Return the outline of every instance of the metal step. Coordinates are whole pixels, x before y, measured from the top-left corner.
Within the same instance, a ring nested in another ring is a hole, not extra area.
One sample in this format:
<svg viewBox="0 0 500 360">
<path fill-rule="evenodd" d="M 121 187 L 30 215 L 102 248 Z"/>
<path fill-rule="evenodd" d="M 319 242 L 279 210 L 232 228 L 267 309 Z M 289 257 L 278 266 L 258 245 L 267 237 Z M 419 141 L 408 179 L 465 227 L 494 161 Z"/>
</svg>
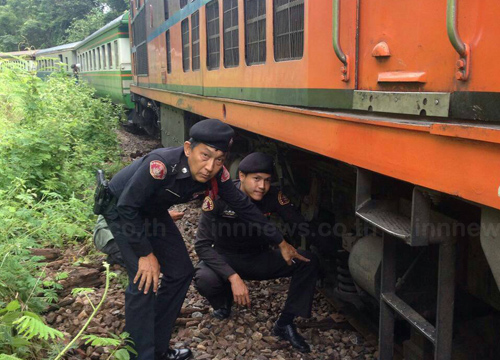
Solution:
<svg viewBox="0 0 500 360">
<path fill-rule="evenodd" d="M 403 240 L 408 243 L 409 243 L 411 235 L 411 219 L 398 213 L 392 209 L 391 204 L 375 200 L 370 200 L 357 209 L 356 215 L 370 224 L 375 226 L 383 231 Z"/>
<path fill-rule="evenodd" d="M 386 303 L 397 313 L 406 320 L 414 327 L 418 330 L 429 340 L 435 345 L 436 339 L 435 335 L 436 331 L 435 327 L 424 318 L 417 312 L 401 299 L 394 293 L 381 293 L 381 299 Z"/>
</svg>

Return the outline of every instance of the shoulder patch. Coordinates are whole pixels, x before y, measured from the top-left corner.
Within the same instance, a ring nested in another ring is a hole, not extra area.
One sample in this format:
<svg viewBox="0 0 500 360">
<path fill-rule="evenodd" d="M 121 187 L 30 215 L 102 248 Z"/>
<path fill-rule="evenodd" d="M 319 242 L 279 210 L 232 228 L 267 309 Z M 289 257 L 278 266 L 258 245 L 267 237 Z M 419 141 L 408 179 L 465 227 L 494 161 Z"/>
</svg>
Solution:
<svg viewBox="0 0 500 360">
<path fill-rule="evenodd" d="M 212 199 L 208 196 L 206 196 L 203 202 L 202 206 L 202 210 L 206 212 L 211 211 L 214 209 L 214 203 Z"/>
<path fill-rule="evenodd" d="M 283 206 L 289 204 L 290 202 L 290 200 L 281 192 L 283 191 L 279 191 L 278 196 L 278 200 L 279 204 Z"/>
<path fill-rule="evenodd" d="M 230 179 L 230 175 L 229 171 L 224 167 L 226 166 L 223 166 L 223 172 L 221 176 L 221 182 L 225 182 Z"/>
<path fill-rule="evenodd" d="M 161 180 L 165 179 L 166 175 L 167 175 L 167 171 L 166 167 L 164 163 L 158 160 L 154 160 L 150 162 L 150 172 L 151 176 L 155 179 Z"/>
</svg>

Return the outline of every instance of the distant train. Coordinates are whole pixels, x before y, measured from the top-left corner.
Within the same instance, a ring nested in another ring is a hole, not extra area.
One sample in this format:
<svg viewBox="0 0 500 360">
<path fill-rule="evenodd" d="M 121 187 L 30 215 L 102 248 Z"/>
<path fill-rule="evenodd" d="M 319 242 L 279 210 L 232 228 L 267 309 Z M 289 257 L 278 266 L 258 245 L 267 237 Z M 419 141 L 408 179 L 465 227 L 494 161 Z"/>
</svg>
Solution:
<svg viewBox="0 0 500 360">
<path fill-rule="evenodd" d="M 77 74 L 81 78 L 93 86 L 96 90 L 96 95 L 109 97 L 113 102 L 124 105 L 130 109 L 135 108 L 130 99 L 130 85 L 132 80 L 130 55 L 131 57 L 128 28 L 128 13 L 125 13 L 81 41 L 45 49 L 0 54 L 0 59 L 11 60 L 8 62 L 21 64 L 37 71 L 39 77 L 44 78 L 56 71 L 63 71 L 71 75 Z"/>
<path fill-rule="evenodd" d="M 238 134 L 227 165 L 234 176 L 242 155 L 258 149 L 275 155 L 276 179 L 290 194 L 314 228 L 324 230 L 310 246 L 318 251 L 326 274 L 322 290 L 360 309 L 378 309 L 380 360 L 392 359 L 394 341 L 401 343 L 405 359 L 497 359 L 500 355 L 498 337 L 500 301 L 500 70 L 495 63 L 500 47 L 500 2 L 493 0 L 350 1 L 346 0 L 132 0 L 130 16 L 124 15 L 75 46 L 76 61 L 80 64 L 80 75 L 117 102 L 123 102 L 132 110 L 130 120 L 152 134 L 160 134 L 164 146 L 177 146 L 185 142 L 190 126 L 203 118 L 219 118 L 235 127 Z"/>
</svg>

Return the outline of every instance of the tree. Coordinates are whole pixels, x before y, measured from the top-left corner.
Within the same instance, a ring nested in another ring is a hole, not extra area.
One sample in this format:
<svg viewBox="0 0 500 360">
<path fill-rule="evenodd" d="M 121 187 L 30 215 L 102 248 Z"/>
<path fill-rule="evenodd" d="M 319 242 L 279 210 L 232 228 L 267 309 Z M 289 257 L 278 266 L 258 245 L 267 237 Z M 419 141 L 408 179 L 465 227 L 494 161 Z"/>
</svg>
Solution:
<svg viewBox="0 0 500 360">
<path fill-rule="evenodd" d="M 110 0 L 105 3 L 98 0 L 0 0 L 0 51 L 4 52 L 22 50 L 22 47 L 46 48 L 70 42 L 81 40 L 85 37 L 122 13 L 127 9 L 128 3 L 123 0 Z"/>
</svg>

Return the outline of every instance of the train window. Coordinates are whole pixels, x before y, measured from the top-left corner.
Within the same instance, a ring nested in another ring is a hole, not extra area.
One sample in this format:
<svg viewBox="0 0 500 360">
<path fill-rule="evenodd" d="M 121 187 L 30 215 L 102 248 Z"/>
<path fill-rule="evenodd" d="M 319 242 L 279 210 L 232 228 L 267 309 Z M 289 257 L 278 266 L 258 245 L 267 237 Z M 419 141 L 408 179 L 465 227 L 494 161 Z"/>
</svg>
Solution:
<svg viewBox="0 0 500 360">
<path fill-rule="evenodd" d="M 98 47 L 97 50 L 97 65 L 98 63 L 97 69 L 99 69 L 100 70 L 102 66 L 101 58 L 101 54 L 100 47 Z"/>
<path fill-rule="evenodd" d="M 59 60 L 61 64 L 63 61 L 63 55 L 59 55 Z"/>
<path fill-rule="evenodd" d="M 190 51 L 189 46 L 190 48 L 189 41 L 189 22 L 188 17 L 181 22 L 182 49 L 183 69 L 184 72 L 189 71 L 190 67 Z"/>
<path fill-rule="evenodd" d="M 170 31 L 169 29 L 166 33 L 166 43 L 167 61 L 167 73 L 171 73 L 172 69 L 171 68 L 171 54 L 170 35 Z"/>
<path fill-rule="evenodd" d="M 113 58 L 111 46 L 111 43 L 107 43 L 107 50 L 108 58 L 109 68 L 112 69 L 113 67 Z"/>
<path fill-rule="evenodd" d="M 246 61 L 248 65 L 264 63 L 266 60 L 266 0 L 245 0 L 245 21 Z"/>
<path fill-rule="evenodd" d="M 119 57 L 118 44 L 118 40 L 115 40 L 113 46 L 114 44 L 114 50 L 115 68 L 118 69 L 119 69 L 120 61 Z"/>
<path fill-rule="evenodd" d="M 213 0 L 206 5 L 206 17 L 207 39 L 207 66 L 209 70 L 215 69 L 219 68 L 220 62 L 220 41 L 219 18 L 219 5 L 218 0 Z"/>
<path fill-rule="evenodd" d="M 224 36 L 223 40 L 224 52 L 224 66 L 227 67 L 239 66 L 239 54 L 238 11 L 238 0 L 223 0 L 223 22 Z"/>
<path fill-rule="evenodd" d="M 148 60 L 147 45 L 146 22 L 146 13 L 143 8 L 137 15 L 134 20 L 132 24 L 133 30 L 133 42 L 136 48 L 136 65 L 137 75 L 141 75 L 148 76 Z"/>
<path fill-rule="evenodd" d="M 95 49 L 92 50 L 93 58 L 93 70 L 97 70 L 96 54 L 96 53 Z"/>
<path fill-rule="evenodd" d="M 106 59 L 106 50 L 105 45 L 102 45 L 101 47 L 102 51 L 102 55 L 103 69 L 106 69 L 107 68 Z"/>
<path fill-rule="evenodd" d="M 200 70 L 200 48 L 199 25 L 199 11 L 196 11 L 191 17 L 191 25 L 192 47 L 192 70 Z"/>
<path fill-rule="evenodd" d="M 274 0 L 274 55 L 276 61 L 291 60 L 302 58 L 304 46 L 304 0 Z"/>
<path fill-rule="evenodd" d="M 180 0 L 180 7 L 181 9 L 185 7 L 187 4 L 187 0 Z"/>
<path fill-rule="evenodd" d="M 65 57 L 65 61 L 66 65 L 69 65 L 68 61 L 68 57 Z"/>
<path fill-rule="evenodd" d="M 168 2 L 169 2 L 168 0 L 164 0 L 163 2 L 164 6 L 164 17 L 166 21 L 169 17 L 169 13 Z"/>
</svg>

